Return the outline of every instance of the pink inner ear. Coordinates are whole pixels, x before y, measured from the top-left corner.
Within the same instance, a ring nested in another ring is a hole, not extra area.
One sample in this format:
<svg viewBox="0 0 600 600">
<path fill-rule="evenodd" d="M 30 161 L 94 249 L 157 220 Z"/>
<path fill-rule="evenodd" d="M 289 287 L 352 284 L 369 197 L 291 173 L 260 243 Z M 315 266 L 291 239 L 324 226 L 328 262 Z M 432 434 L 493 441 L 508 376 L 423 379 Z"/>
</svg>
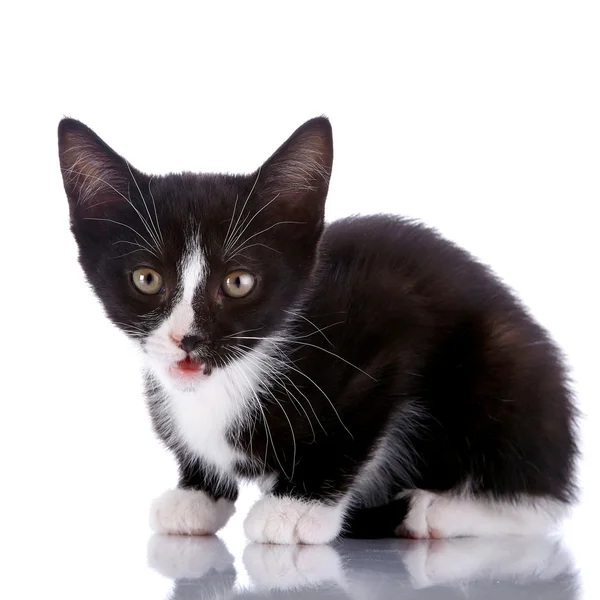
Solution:
<svg viewBox="0 0 600 600">
<path fill-rule="evenodd" d="M 76 205 L 90 209 L 101 204 L 122 201 L 127 197 L 127 177 L 121 170 L 126 168 L 125 161 L 116 155 L 112 156 L 105 150 L 81 134 L 73 132 L 68 132 L 63 137 L 60 159 L 65 188 L 69 197 Z M 117 165 L 115 161 L 123 161 L 122 169 Z"/>
<path fill-rule="evenodd" d="M 263 165 L 261 186 L 263 194 L 272 197 L 279 195 L 282 201 L 290 203 L 307 201 L 314 202 L 316 197 L 322 197 L 323 201 L 327 191 L 331 172 L 333 157 L 333 148 L 331 127 L 327 118 L 319 117 L 307 122 L 297 129 Z"/>
<path fill-rule="evenodd" d="M 294 136 L 279 149 L 263 167 L 265 179 L 265 186 L 272 194 L 293 195 L 301 195 L 308 192 L 326 191 L 329 182 L 332 158 L 331 145 L 328 139 L 320 132 L 307 131 Z"/>
</svg>

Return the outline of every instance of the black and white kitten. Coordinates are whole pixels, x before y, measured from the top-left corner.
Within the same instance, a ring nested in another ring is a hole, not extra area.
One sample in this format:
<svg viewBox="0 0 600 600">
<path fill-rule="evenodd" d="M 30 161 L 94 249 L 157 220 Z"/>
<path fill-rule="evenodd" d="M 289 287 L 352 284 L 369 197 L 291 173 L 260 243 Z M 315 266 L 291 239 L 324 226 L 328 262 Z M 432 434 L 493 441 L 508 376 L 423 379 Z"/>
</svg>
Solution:
<svg viewBox="0 0 600 600">
<path fill-rule="evenodd" d="M 239 479 L 258 480 L 265 495 L 249 511 L 244 532 L 256 542 L 325 544 L 339 535 L 433 537 L 533 533 L 548 530 L 564 513 L 574 496 L 575 414 L 560 353 L 547 334 L 494 275 L 471 256 L 423 225 L 395 216 L 354 217 L 324 225 L 324 208 L 333 157 L 331 126 L 325 117 L 305 122 L 254 174 L 238 175 L 184 173 L 149 177 L 131 166 L 82 123 L 66 118 L 59 125 L 60 159 L 81 266 L 113 323 L 141 345 L 146 359 L 147 398 L 156 432 L 179 461 L 180 484 L 154 502 L 151 518 L 156 531 L 177 534 L 211 534 L 223 527 L 233 512 Z"/>
</svg>

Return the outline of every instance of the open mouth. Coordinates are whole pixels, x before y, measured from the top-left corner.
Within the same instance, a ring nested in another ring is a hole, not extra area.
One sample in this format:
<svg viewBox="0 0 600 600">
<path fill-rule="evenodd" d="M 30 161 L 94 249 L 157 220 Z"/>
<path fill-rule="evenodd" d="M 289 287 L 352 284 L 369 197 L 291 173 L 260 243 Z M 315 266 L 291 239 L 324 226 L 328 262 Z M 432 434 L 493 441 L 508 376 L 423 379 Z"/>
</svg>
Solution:
<svg viewBox="0 0 600 600">
<path fill-rule="evenodd" d="M 211 368 L 203 361 L 194 359 L 188 356 L 183 360 L 176 363 L 170 367 L 171 374 L 172 374 L 180 378 L 189 379 L 208 376 L 211 372 Z"/>
</svg>

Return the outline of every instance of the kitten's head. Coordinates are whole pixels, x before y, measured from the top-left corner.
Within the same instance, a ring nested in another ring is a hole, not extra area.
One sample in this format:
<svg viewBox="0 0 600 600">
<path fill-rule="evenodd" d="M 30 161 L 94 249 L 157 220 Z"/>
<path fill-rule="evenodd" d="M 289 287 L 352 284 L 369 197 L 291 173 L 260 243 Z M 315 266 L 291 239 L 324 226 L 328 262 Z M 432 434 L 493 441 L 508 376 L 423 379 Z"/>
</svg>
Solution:
<svg viewBox="0 0 600 600">
<path fill-rule="evenodd" d="M 178 389 L 193 389 L 216 371 L 253 349 L 262 338 L 276 335 L 290 315 L 289 311 L 305 289 L 316 259 L 316 250 L 323 229 L 325 201 L 333 158 L 331 127 L 326 118 L 316 118 L 304 124 L 255 172 L 249 175 L 194 174 L 190 173 L 149 176 L 135 169 L 82 123 L 71 119 L 62 119 L 58 129 L 60 161 L 70 208 L 72 230 L 78 244 L 81 265 L 112 322 L 140 343 L 152 369 L 164 383 Z"/>
</svg>

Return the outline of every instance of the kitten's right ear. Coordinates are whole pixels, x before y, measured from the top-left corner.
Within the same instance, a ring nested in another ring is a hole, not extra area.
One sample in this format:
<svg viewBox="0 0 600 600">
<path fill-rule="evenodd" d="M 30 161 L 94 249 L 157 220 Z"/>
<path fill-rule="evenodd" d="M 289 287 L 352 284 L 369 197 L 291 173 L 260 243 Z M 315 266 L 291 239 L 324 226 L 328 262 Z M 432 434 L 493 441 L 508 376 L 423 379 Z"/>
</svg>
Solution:
<svg viewBox="0 0 600 600">
<path fill-rule="evenodd" d="M 127 196 L 129 183 L 128 166 L 125 160 L 115 152 L 88 127 L 75 119 L 63 118 L 59 124 L 58 135 L 59 156 L 64 185 L 72 213 L 82 211 L 89 215 L 96 207 L 104 209 L 113 202 L 123 202 Z"/>
</svg>

